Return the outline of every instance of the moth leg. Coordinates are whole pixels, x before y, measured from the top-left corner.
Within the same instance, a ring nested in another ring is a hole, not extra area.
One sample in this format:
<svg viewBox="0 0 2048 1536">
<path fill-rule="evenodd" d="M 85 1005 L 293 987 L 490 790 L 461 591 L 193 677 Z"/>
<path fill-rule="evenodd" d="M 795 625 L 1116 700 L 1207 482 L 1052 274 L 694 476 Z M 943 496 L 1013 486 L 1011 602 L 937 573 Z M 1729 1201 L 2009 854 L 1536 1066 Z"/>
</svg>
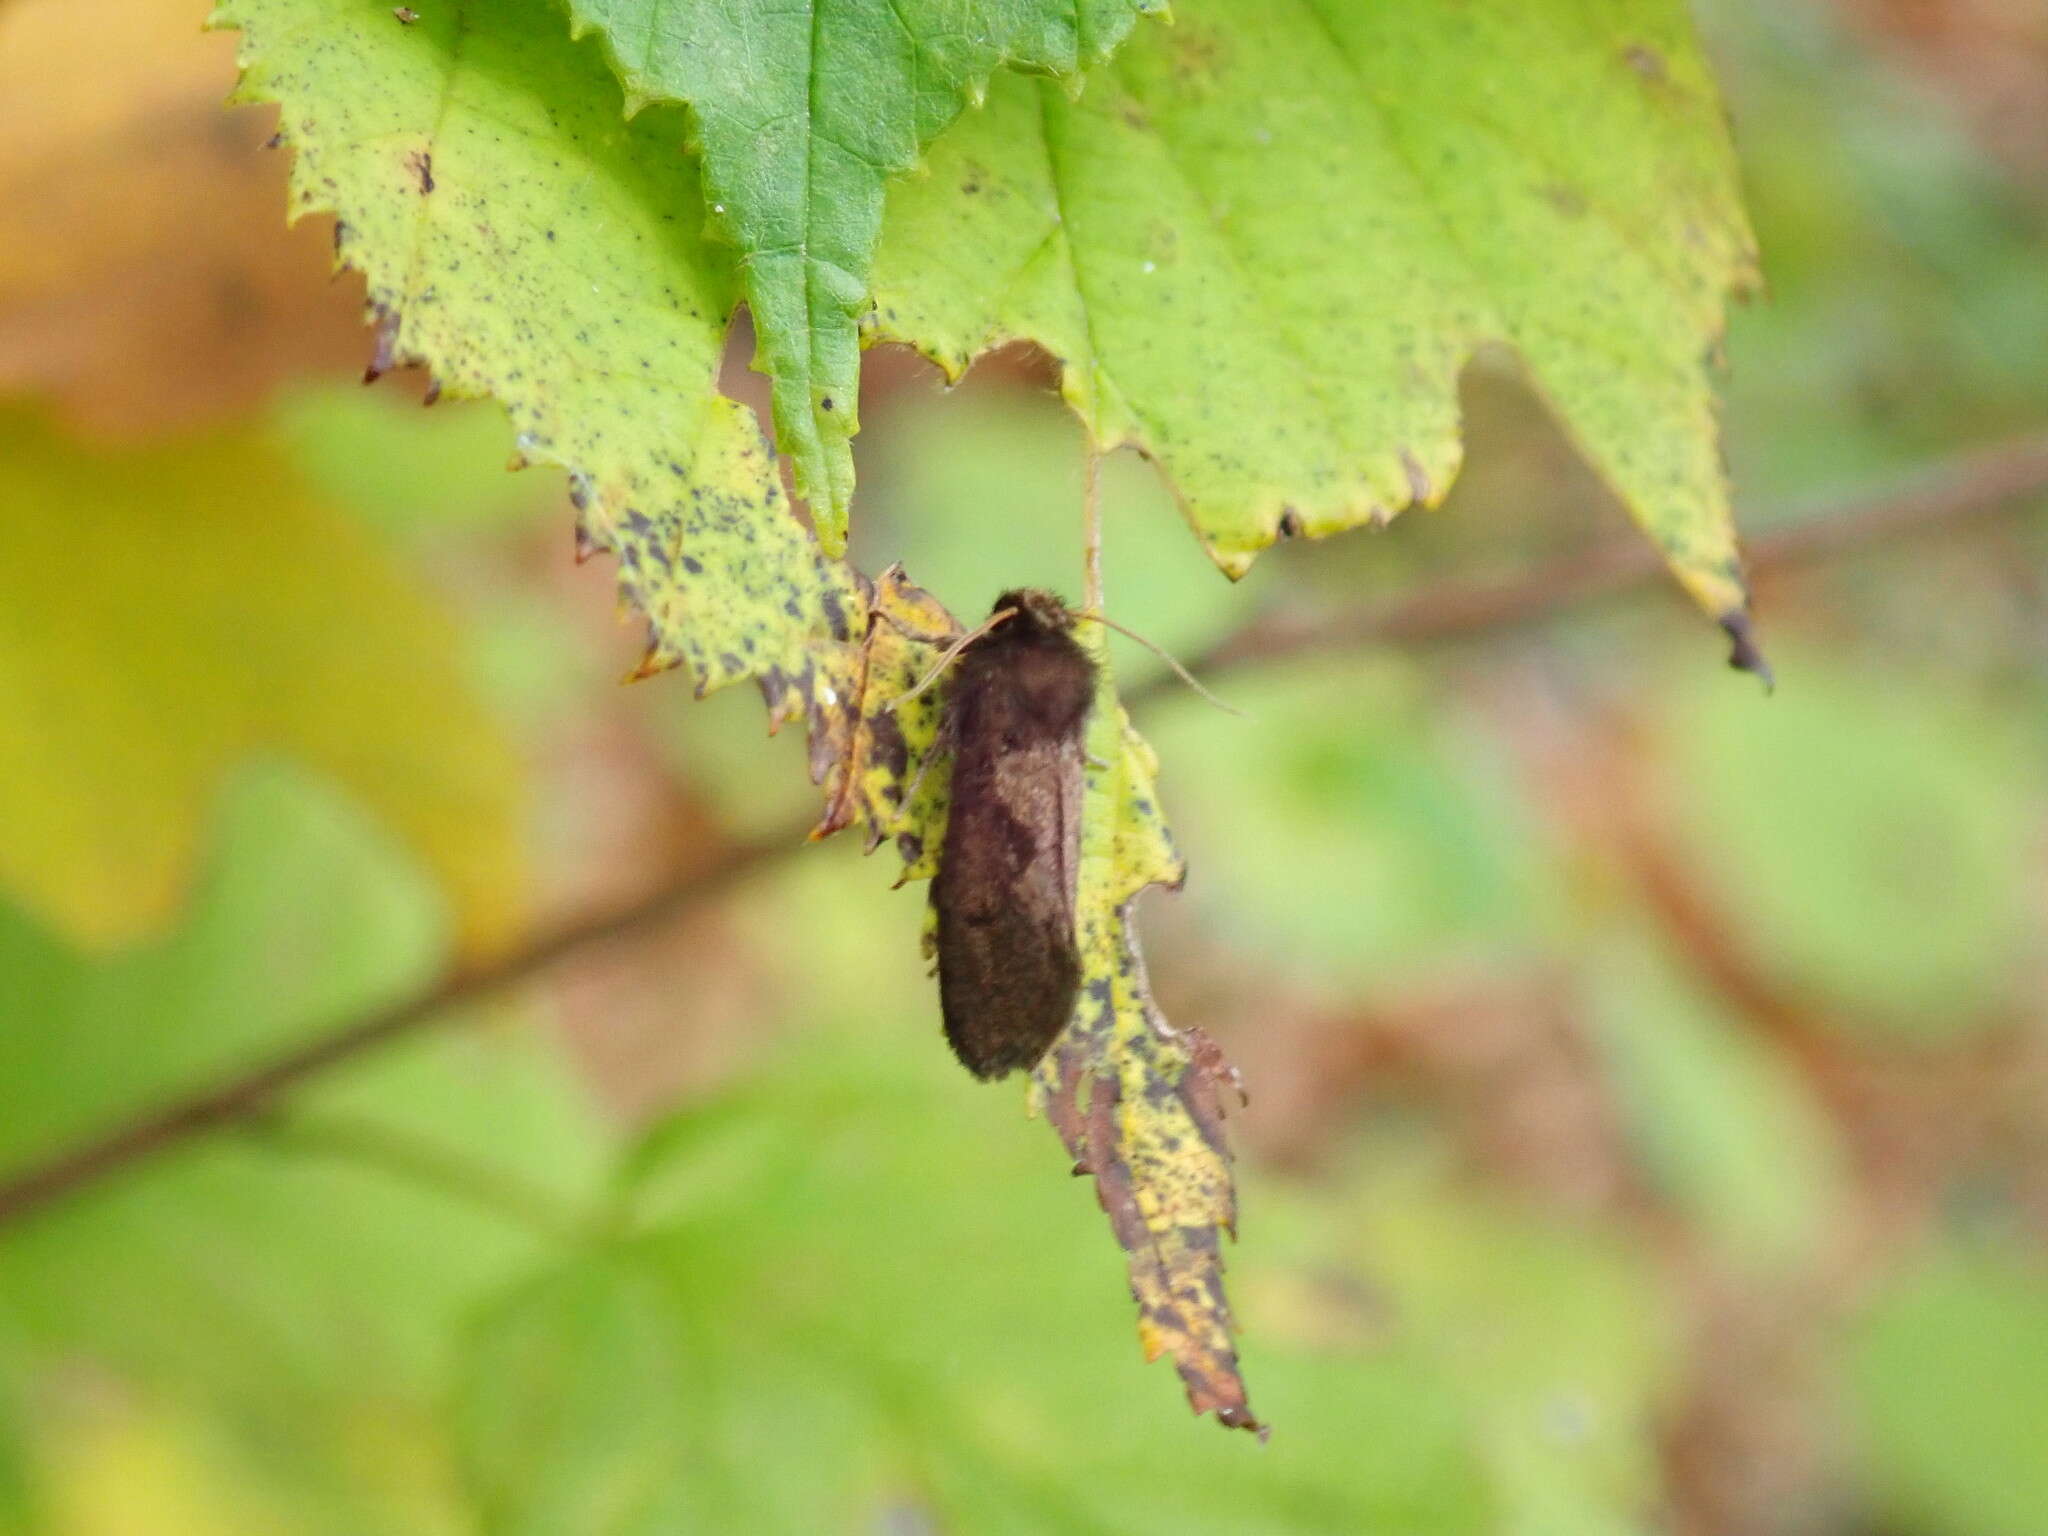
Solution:
<svg viewBox="0 0 2048 1536">
<path fill-rule="evenodd" d="M 958 631 L 951 633 L 931 633 L 919 630 L 879 608 L 870 609 L 870 620 L 886 622 L 900 634 L 914 642 L 942 649 L 958 638 Z"/>
</svg>

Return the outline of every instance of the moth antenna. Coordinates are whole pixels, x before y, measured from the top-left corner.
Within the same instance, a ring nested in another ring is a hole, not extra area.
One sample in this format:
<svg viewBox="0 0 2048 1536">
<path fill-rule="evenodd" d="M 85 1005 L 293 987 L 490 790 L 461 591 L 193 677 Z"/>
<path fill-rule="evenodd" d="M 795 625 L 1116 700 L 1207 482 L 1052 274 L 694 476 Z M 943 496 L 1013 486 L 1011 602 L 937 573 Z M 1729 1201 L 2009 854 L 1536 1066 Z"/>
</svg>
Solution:
<svg viewBox="0 0 2048 1536">
<path fill-rule="evenodd" d="M 923 694 L 940 678 L 967 647 L 1015 615 L 1019 610 L 1012 608 L 1005 608 L 997 611 L 981 624 L 952 643 L 928 672 L 910 689 L 894 698 L 887 707 L 891 713 Z"/>
<path fill-rule="evenodd" d="M 1246 718 L 1245 712 L 1227 703 L 1202 684 L 1193 674 L 1166 650 L 1142 635 L 1099 613 L 1082 611 L 1072 613 L 1071 617 L 1078 621 L 1085 620 L 1096 622 L 1114 630 L 1141 645 L 1165 663 L 1183 682 L 1208 703 L 1235 717 Z"/>
</svg>

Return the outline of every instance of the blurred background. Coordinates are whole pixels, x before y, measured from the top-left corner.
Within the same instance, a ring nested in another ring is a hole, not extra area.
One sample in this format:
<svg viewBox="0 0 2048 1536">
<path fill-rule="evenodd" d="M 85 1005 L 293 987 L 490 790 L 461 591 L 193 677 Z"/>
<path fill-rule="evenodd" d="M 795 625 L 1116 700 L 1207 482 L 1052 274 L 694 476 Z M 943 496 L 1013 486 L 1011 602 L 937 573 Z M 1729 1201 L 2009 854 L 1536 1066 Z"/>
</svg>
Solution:
<svg viewBox="0 0 2048 1536">
<path fill-rule="evenodd" d="M 269 111 L 222 109 L 233 49 L 187 0 L 0 2 L 0 1532 L 25 1536 L 752 1531 L 2040 1536 L 2048 1530 L 2048 269 L 2048 17 L 2034 0 L 1700 0 L 1734 120 L 1771 293 L 1731 324 L 1727 441 L 1778 692 L 1724 669 L 1720 637 L 1642 564 L 1625 522 L 1501 357 L 1468 371 L 1469 466 L 1446 507 L 1320 546 L 1277 549 L 1237 588 L 1215 576 L 1144 463 L 1105 468 L 1111 611 L 1209 672 L 1248 721 L 1211 710 L 1120 648 L 1193 878 L 1140 908 L 1161 1004 L 1220 1040 L 1252 1093 L 1234 1121 L 1244 1220 L 1229 1272 L 1263 1445 L 1189 1418 L 1170 1367 L 1140 1365 L 1119 1252 L 1047 1128 L 951 1062 L 917 944 L 923 896 L 844 838 L 815 846 L 801 741 L 769 737 L 750 689 L 695 703 L 680 676 L 619 687 L 640 652 L 604 561 L 575 565 L 561 476 L 505 473 L 509 433 L 489 404 L 420 405 L 421 378 L 354 383 L 372 343 L 317 220 L 287 232 Z M 1080 442 L 1032 356 L 999 355 L 949 394 L 914 360 L 871 356 L 856 558 L 897 559 L 963 614 L 1019 582 L 1077 590 Z M 88 1166 L 51 1161 L 110 1127 L 335 1039 L 286 1094 L 209 1106 Z"/>
</svg>

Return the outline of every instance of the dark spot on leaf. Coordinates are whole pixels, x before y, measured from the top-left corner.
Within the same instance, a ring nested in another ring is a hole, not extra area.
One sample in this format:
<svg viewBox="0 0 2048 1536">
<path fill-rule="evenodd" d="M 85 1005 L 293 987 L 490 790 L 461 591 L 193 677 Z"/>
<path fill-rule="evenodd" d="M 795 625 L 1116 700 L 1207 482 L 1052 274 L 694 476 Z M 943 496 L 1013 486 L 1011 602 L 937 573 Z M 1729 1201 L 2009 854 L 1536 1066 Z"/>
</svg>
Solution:
<svg viewBox="0 0 2048 1536">
<path fill-rule="evenodd" d="M 418 179 L 422 195 L 432 194 L 436 185 L 432 171 L 432 154 L 423 150 L 414 152 L 408 159 L 408 163 Z"/>
<path fill-rule="evenodd" d="M 1666 64 L 1662 53 L 1647 44 L 1635 43 L 1623 50 L 1622 58 L 1629 67 L 1646 80 L 1662 84 L 1668 77 Z"/>
<path fill-rule="evenodd" d="M 1283 511 L 1276 528 L 1278 537 L 1282 539 L 1292 539 L 1300 537 L 1304 531 L 1304 524 L 1297 510 L 1290 508 Z"/>
<path fill-rule="evenodd" d="M 1543 199 L 1560 213 L 1571 218 L 1583 217 L 1588 209 L 1588 202 L 1584 194 L 1577 188 L 1565 182 L 1549 182 L 1540 189 Z"/>
<path fill-rule="evenodd" d="M 835 638 L 843 640 L 852 638 L 847 615 L 837 593 L 828 589 L 821 596 L 821 605 L 830 632 Z"/>
<path fill-rule="evenodd" d="M 869 763 L 884 768 L 892 779 L 901 780 L 908 772 L 910 756 L 908 743 L 894 714 L 885 712 L 872 715 L 868 721 L 871 735 Z"/>
<path fill-rule="evenodd" d="M 1211 83 L 1225 61 L 1225 50 L 1220 37 L 1215 33 L 1183 23 L 1174 29 L 1170 46 L 1174 70 L 1183 84 Z"/>
<path fill-rule="evenodd" d="M 703 571 L 702 563 L 692 556 L 684 555 L 681 562 L 686 572 L 692 575 L 701 575 Z"/>
</svg>

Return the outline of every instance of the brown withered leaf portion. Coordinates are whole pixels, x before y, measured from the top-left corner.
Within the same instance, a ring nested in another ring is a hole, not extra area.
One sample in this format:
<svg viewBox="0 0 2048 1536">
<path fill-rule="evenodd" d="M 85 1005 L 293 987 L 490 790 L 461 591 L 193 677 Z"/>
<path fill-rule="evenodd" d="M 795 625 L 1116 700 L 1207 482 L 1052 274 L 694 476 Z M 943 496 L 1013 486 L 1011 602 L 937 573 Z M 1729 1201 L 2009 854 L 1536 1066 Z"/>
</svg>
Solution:
<svg viewBox="0 0 2048 1536">
<path fill-rule="evenodd" d="M 1225 1096 L 1242 1093 L 1236 1075 L 1207 1036 L 1192 1028 L 1173 1036 L 1153 1013 L 1147 1020 L 1153 1048 L 1139 1047 L 1101 1071 L 1101 1056 L 1116 1037 L 1115 1006 L 1091 995 L 1082 1010 L 1095 1010 L 1095 1022 L 1077 1024 L 1041 1069 L 1045 1110 L 1081 1175 L 1090 1176 L 1119 1243 L 1125 1250 L 1146 1360 L 1172 1355 L 1195 1413 L 1214 1412 L 1224 1426 L 1265 1431 L 1252 1415 L 1232 1336 L 1235 1327 L 1222 1281 L 1221 1232 L 1235 1233 L 1235 1196 L 1223 1123 Z M 1134 994 L 1143 996 L 1145 983 L 1134 944 L 1125 949 Z"/>
<path fill-rule="evenodd" d="M 1222 1425 L 1264 1431 L 1251 1411 L 1233 1340 L 1234 1325 L 1223 1283 L 1222 1235 L 1236 1233 L 1235 1185 L 1223 1123 L 1226 1100 L 1243 1094 L 1235 1072 L 1204 1033 L 1170 1028 L 1151 997 L 1132 919 L 1134 899 L 1149 885 L 1179 886 L 1185 869 L 1156 805 L 1156 756 L 1129 725 L 1104 664 L 1088 748 L 1091 760 L 1084 808 L 1077 912 L 1084 981 L 1074 1020 L 1034 1076 L 1033 1101 L 1052 1122 L 1080 1173 L 1090 1176 L 1126 1259 L 1146 1360 L 1171 1355 L 1195 1412 L 1214 1412 Z"/>
</svg>

